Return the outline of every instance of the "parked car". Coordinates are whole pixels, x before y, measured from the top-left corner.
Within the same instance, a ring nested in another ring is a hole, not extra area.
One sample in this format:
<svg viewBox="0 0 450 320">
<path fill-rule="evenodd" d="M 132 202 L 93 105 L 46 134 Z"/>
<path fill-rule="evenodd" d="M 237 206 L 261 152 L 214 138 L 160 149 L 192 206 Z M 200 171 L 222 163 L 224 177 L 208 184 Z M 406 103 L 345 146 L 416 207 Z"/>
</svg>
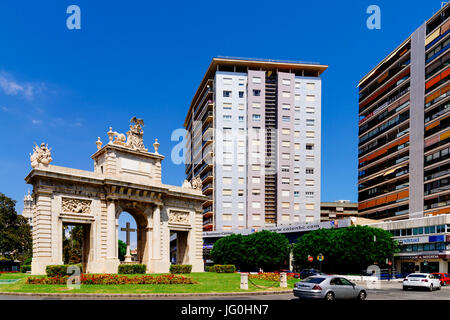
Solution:
<svg viewBox="0 0 450 320">
<path fill-rule="evenodd" d="M 440 280 L 442 286 L 446 286 L 446 285 L 450 284 L 450 275 L 447 273 L 431 273 L 434 277 Z"/>
<path fill-rule="evenodd" d="M 440 279 L 436 278 L 431 274 L 427 273 L 412 273 L 407 276 L 403 281 L 403 290 L 406 290 L 416 288 L 428 289 L 430 291 L 436 290 L 440 290 L 441 288 L 441 284 Z"/>
<path fill-rule="evenodd" d="M 328 300 L 341 299 L 352 299 L 365 300 L 367 296 L 367 292 L 365 288 L 357 285 L 342 277 L 329 275 L 315 275 L 294 284 L 293 295 L 301 299 L 324 299 Z"/>
<path fill-rule="evenodd" d="M 305 279 L 311 276 L 318 275 L 323 275 L 325 274 L 316 269 L 310 268 L 312 269 L 302 269 L 299 274 L 299 278 L 301 279 Z"/>
</svg>

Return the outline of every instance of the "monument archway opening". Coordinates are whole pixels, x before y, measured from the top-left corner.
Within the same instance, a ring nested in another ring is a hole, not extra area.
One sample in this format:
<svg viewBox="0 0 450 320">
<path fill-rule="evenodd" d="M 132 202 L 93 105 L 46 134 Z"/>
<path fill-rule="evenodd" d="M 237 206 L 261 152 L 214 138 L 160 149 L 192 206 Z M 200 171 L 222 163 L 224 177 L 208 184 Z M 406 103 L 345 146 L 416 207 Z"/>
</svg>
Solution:
<svg viewBox="0 0 450 320">
<path fill-rule="evenodd" d="M 64 264 L 81 264 L 83 269 L 86 270 L 90 259 L 91 237 L 91 224 L 85 224 L 66 222 L 62 222 L 62 256 Z"/>
</svg>

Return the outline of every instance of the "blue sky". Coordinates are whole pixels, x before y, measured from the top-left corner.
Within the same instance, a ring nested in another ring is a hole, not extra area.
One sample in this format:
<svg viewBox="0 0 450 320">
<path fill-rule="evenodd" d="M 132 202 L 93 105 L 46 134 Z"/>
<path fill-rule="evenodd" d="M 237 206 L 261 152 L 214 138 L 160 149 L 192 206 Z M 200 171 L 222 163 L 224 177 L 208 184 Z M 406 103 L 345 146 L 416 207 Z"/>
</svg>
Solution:
<svg viewBox="0 0 450 320">
<path fill-rule="evenodd" d="M 93 171 L 93 163 L 90 157 L 96 150 L 95 141 L 99 135 L 105 143 L 109 126 L 120 132 L 127 132 L 130 117 L 135 115 L 145 120 L 145 142 L 150 149 L 155 137 L 160 141 L 160 153 L 166 156 L 163 166 L 163 183 L 181 185 L 184 175 L 184 166 L 171 163 L 170 152 L 175 143 L 169 140 L 172 130 L 182 127 L 189 104 L 212 58 L 217 55 L 242 57 L 314 61 L 330 66 L 323 75 L 322 120 L 322 201 L 332 201 L 340 199 L 357 200 L 357 81 L 441 7 L 441 1 L 225 1 L 172 1 L 168 2 L 134 1 L 17 1 L 5 0 L 0 2 L 0 132 L 2 144 L 0 151 L 0 191 L 18 201 L 17 208 L 21 213 L 23 196 L 29 188 L 23 180 L 30 170 L 29 156 L 34 143 L 47 142 L 52 149 L 53 164 Z M 374 4 L 381 8 L 381 30 L 370 30 L 366 27 L 367 7 Z M 81 30 L 67 30 L 67 6 L 75 4 L 81 8 Z M 122 214 L 121 225 L 129 220 Z"/>
</svg>

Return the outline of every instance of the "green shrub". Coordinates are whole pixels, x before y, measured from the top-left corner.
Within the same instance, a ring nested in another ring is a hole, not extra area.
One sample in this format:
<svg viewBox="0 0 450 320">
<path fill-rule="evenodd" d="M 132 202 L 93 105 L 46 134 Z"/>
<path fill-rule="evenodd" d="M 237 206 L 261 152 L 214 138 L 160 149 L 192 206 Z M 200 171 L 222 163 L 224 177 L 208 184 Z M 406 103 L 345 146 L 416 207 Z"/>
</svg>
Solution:
<svg viewBox="0 0 450 320">
<path fill-rule="evenodd" d="M 77 264 L 73 265 L 48 265 L 46 268 L 46 273 L 48 277 L 62 276 L 71 275 L 74 273 L 72 271 L 70 274 L 68 273 L 67 272 L 68 267 L 73 266 L 79 267 L 80 268 L 80 272 L 83 272 L 81 264 Z"/>
<path fill-rule="evenodd" d="M 191 273 L 192 267 L 192 265 L 182 265 L 172 264 L 170 267 L 170 273 L 174 274 L 185 273 Z"/>
<path fill-rule="evenodd" d="M 32 261 L 32 257 L 29 257 L 25 259 L 23 263 L 23 265 L 31 265 Z"/>
<path fill-rule="evenodd" d="M 31 271 L 31 265 L 23 265 L 20 267 L 20 271 L 23 273 L 27 273 L 25 272 Z"/>
<path fill-rule="evenodd" d="M 215 272 L 215 266 L 206 266 L 206 272 Z"/>
<path fill-rule="evenodd" d="M 214 272 L 219 273 L 234 273 L 236 271 L 236 267 L 233 265 L 214 265 L 213 268 L 214 268 Z"/>
<path fill-rule="evenodd" d="M 118 273 L 121 274 L 145 274 L 147 268 L 145 264 L 120 264 L 118 268 Z"/>
</svg>

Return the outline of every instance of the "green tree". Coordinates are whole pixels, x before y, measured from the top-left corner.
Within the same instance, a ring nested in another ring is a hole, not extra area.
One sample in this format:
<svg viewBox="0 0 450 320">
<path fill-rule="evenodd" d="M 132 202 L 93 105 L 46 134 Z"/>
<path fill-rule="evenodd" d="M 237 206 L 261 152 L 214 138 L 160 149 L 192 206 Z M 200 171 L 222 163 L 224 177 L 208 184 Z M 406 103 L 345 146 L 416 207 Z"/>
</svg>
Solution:
<svg viewBox="0 0 450 320">
<path fill-rule="evenodd" d="M 245 259 L 246 265 L 258 268 L 261 268 L 265 271 L 273 271 L 279 269 L 288 263 L 289 256 L 289 240 L 283 235 L 275 232 L 271 232 L 267 230 L 253 233 L 244 238 Z"/>
<path fill-rule="evenodd" d="M 287 239 L 284 235 L 279 234 L 265 230 L 245 236 L 238 234 L 233 234 L 216 241 L 211 252 L 211 256 L 215 264 L 232 264 L 241 270 L 249 270 L 257 268 L 262 268 L 266 271 L 273 271 L 287 264 L 289 253 L 289 243 Z"/>
<path fill-rule="evenodd" d="M 119 257 L 120 262 L 125 260 L 125 258 L 127 247 L 126 243 L 121 240 L 118 240 Z"/>
<path fill-rule="evenodd" d="M 221 238 L 215 242 L 211 251 L 211 256 L 213 260 L 216 264 L 231 264 L 235 265 L 239 269 L 245 267 L 243 258 L 245 254 L 245 251 L 243 247 L 243 239 L 244 237 L 240 234 L 234 234 Z"/>
<path fill-rule="evenodd" d="M 31 228 L 26 218 L 16 213 L 15 206 L 16 202 L 2 193 L 0 193 L 0 253 L 10 259 L 18 259 L 22 261 L 31 256 L 32 248 L 32 243 Z"/>
<path fill-rule="evenodd" d="M 350 227 L 337 229 L 321 229 L 313 231 L 299 238 L 294 246 L 293 253 L 296 263 L 304 267 L 309 266 L 306 256 L 311 255 L 315 258 L 320 253 L 324 254 L 323 271 L 333 273 L 358 273 L 365 269 L 372 264 L 377 264 L 384 269 L 385 265 L 386 258 L 391 259 L 394 253 L 398 251 L 398 243 L 392 239 L 392 235 L 388 232 L 382 229 L 368 226 L 354 226 Z"/>
</svg>

